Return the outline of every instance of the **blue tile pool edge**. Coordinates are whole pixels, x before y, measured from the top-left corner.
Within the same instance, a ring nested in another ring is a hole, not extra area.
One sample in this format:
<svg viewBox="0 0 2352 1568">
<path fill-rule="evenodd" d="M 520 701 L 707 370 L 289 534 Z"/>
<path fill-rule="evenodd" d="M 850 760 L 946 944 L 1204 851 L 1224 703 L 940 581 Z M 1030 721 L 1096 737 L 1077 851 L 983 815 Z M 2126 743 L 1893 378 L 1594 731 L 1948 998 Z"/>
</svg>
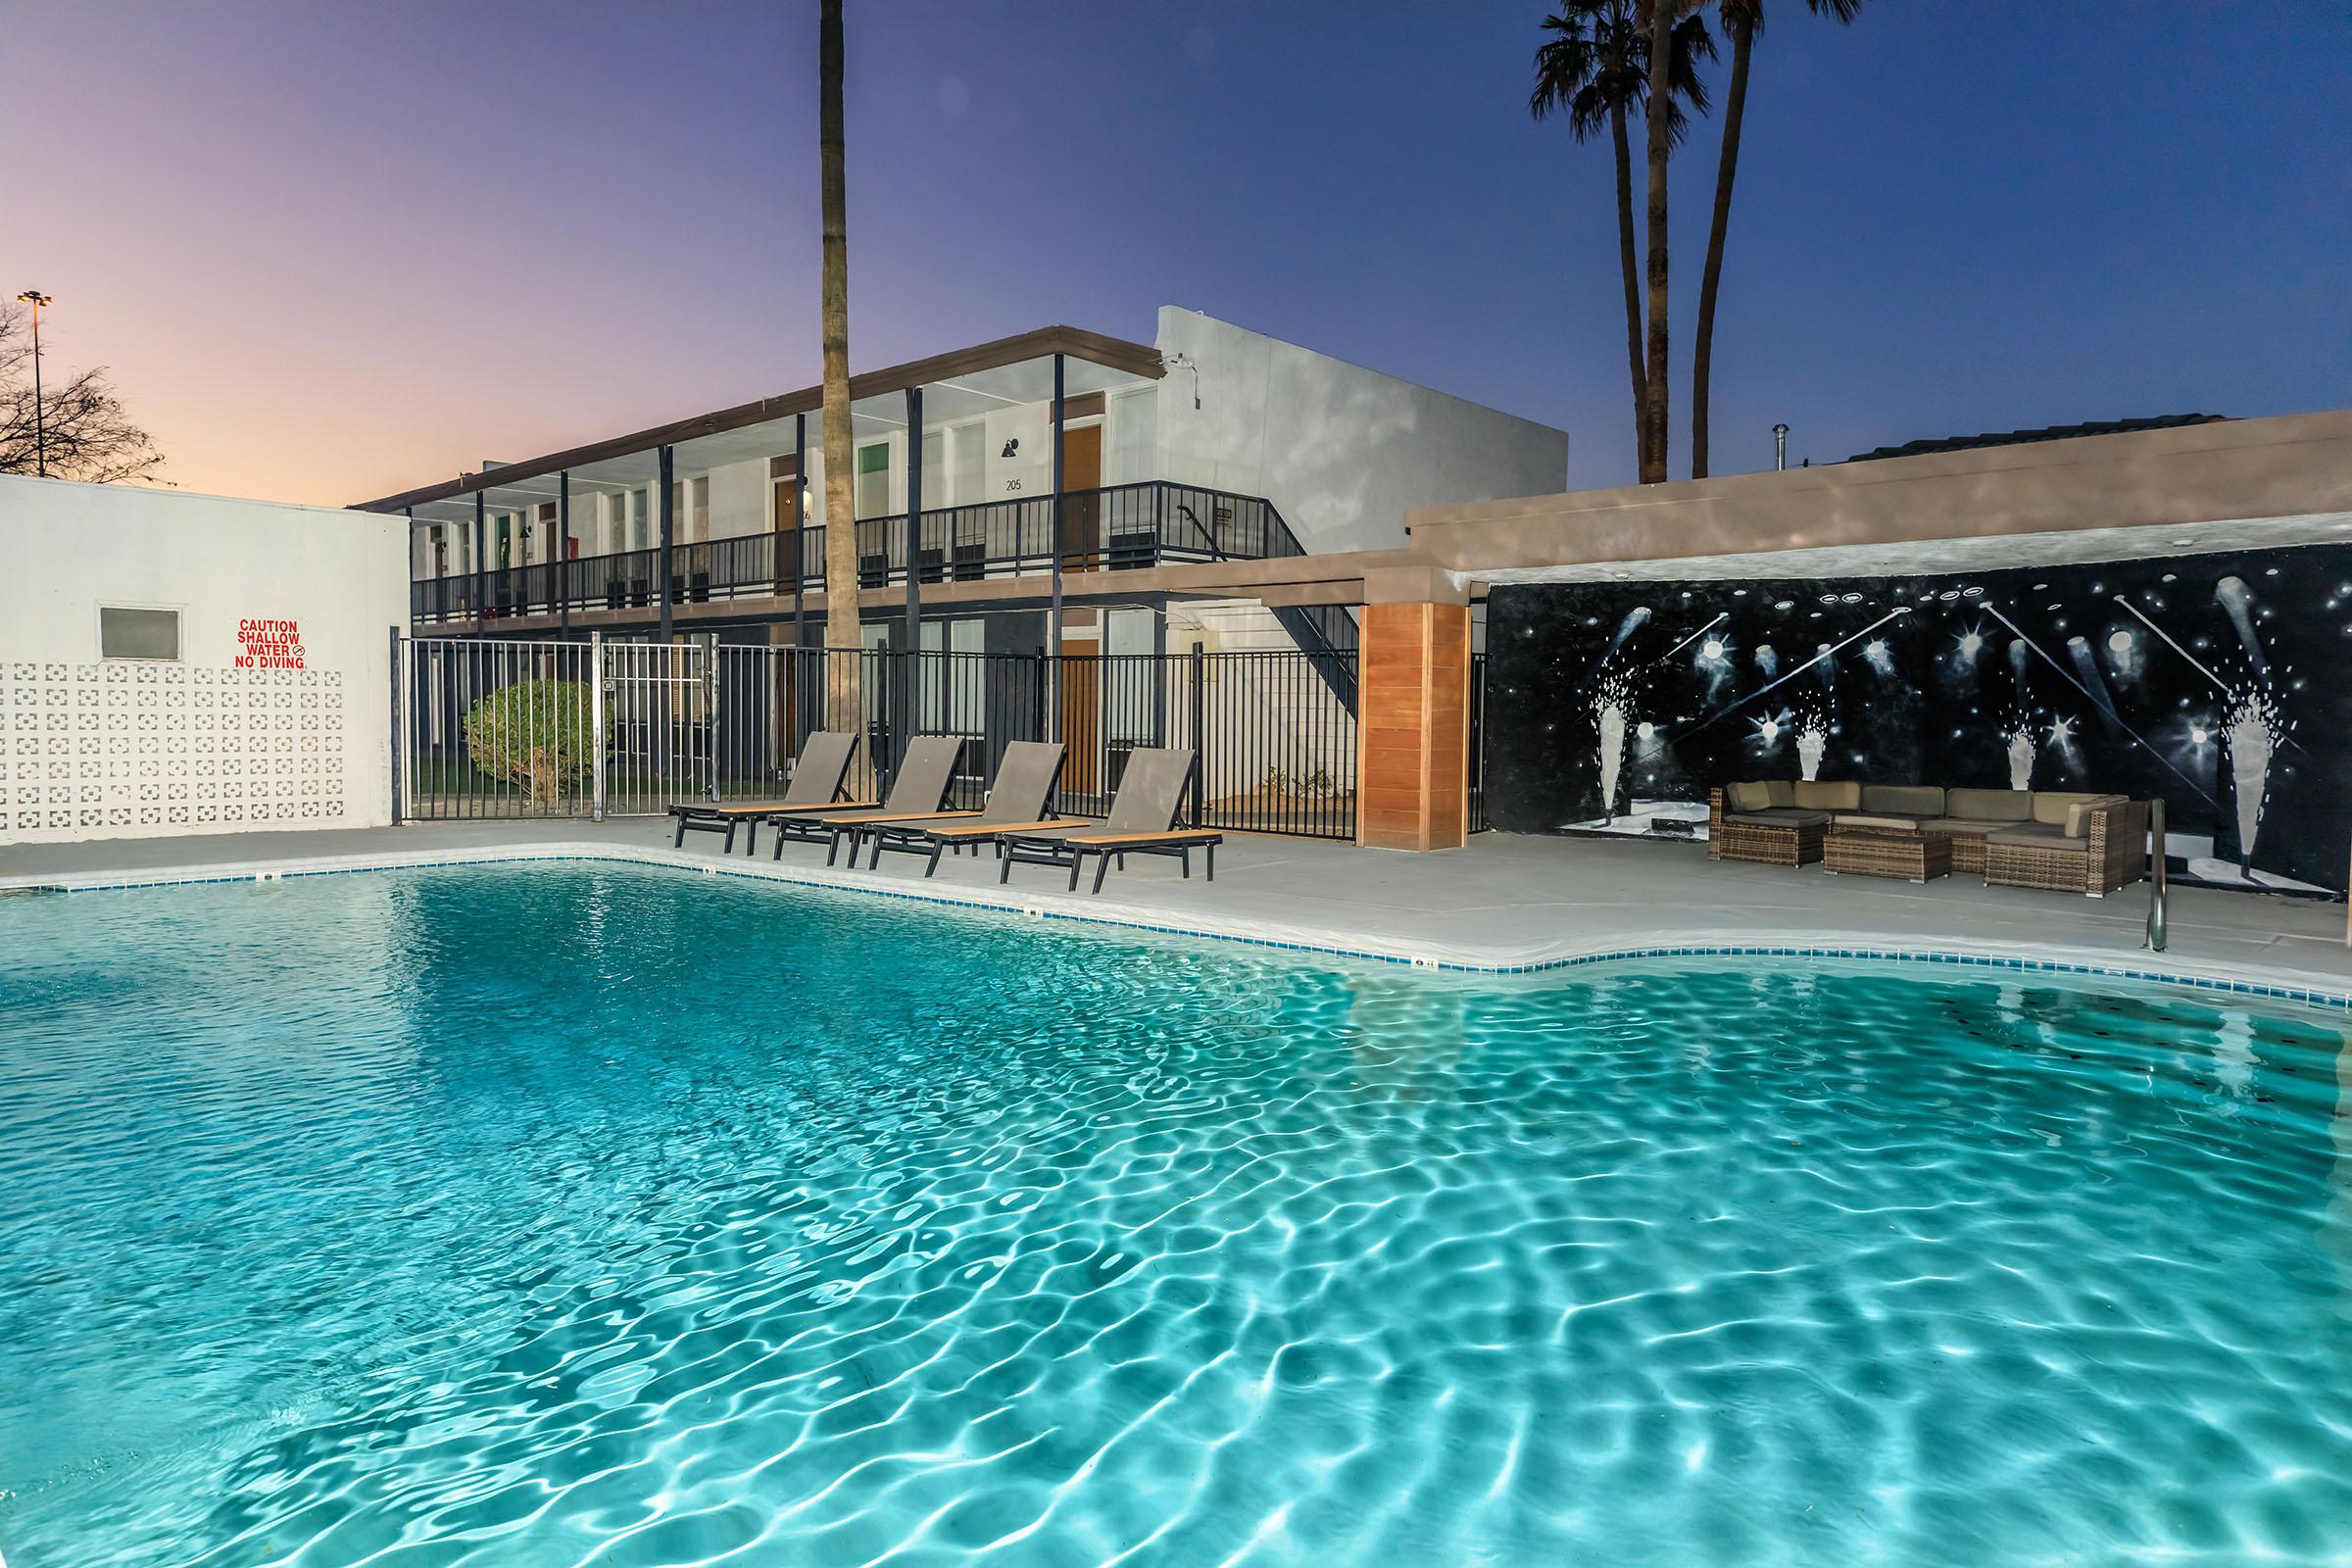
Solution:
<svg viewBox="0 0 2352 1568">
<path fill-rule="evenodd" d="M 1723 940 L 1625 945 L 1522 961 L 1480 961 L 1387 951 L 1360 946 L 1271 937 L 1201 923 L 1190 924 L 989 898 L 906 890 L 783 870 L 772 871 L 635 848 L 595 844 L 511 850 L 495 854 L 419 852 L 336 858 L 335 861 L 294 860 L 58 880 L 30 877 L 0 882 L 0 892 L 81 893 L 472 865 L 555 862 L 628 863 L 965 909 L 973 909 L 1430 969 L 1482 974 L 1524 974 L 1665 957 L 1800 957 L 1927 964 L 2146 982 L 2291 1002 L 2352 1011 L 2352 992 L 2195 969 L 2166 969 L 2099 959 L 2035 957 L 2000 951 L 1971 952 L 1926 947 L 1759 943 Z"/>
</svg>

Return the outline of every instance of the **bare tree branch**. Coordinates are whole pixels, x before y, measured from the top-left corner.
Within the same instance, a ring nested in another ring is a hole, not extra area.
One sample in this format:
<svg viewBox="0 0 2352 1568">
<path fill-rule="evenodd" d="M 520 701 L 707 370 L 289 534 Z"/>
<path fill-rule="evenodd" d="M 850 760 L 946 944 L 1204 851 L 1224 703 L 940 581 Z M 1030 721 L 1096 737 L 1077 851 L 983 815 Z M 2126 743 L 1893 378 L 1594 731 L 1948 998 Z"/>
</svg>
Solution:
<svg viewBox="0 0 2352 1568">
<path fill-rule="evenodd" d="M 164 461 L 147 432 L 132 421 L 103 366 L 59 377 L 54 358 L 44 355 L 39 446 L 45 447 L 47 472 L 53 477 L 103 483 L 151 476 Z M 32 352 L 29 313 L 12 301 L 0 305 L 0 473 L 35 473 L 37 462 Z"/>
</svg>

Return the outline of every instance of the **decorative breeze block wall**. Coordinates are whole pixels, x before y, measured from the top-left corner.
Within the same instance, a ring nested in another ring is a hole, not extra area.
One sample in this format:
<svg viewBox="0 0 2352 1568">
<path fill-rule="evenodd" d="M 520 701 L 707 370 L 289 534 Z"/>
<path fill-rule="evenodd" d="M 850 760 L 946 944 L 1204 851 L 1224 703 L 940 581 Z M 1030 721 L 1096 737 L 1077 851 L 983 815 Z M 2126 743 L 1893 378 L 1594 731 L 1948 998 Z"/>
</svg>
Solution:
<svg viewBox="0 0 2352 1568">
<path fill-rule="evenodd" d="M 214 825 L 325 824 L 345 813 L 344 689 L 339 670 L 238 669 L 174 663 L 32 662 L 0 662 L 0 842 L 70 838 Z"/>
</svg>

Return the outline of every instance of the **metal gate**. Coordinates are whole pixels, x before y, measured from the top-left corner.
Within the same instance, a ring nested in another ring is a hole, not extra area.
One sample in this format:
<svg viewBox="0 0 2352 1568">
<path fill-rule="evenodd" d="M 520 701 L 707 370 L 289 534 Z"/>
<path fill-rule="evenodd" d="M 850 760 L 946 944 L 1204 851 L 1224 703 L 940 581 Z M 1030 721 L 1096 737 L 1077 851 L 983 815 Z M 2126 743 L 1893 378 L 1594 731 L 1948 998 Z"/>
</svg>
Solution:
<svg viewBox="0 0 2352 1568">
<path fill-rule="evenodd" d="M 592 799 L 601 793 L 601 810 L 608 814 L 662 814 L 675 802 L 716 798 L 719 749 L 717 658 L 705 640 L 691 639 L 671 644 L 620 642 L 592 645 L 592 653 L 601 653 L 604 699 L 602 767 L 589 766 Z"/>
<path fill-rule="evenodd" d="M 1085 816 L 1108 811 L 1129 756 L 1140 747 L 1185 746 L 1199 761 L 1184 819 L 1200 826 L 1347 840 L 1355 834 L 1355 656 L 1351 651 L 1067 655 L 869 651 L 842 654 L 720 641 L 702 633 L 669 643 L 399 637 L 394 650 L 395 797 L 402 817 L 426 820 L 661 814 L 677 801 L 761 798 L 779 793 L 808 733 L 824 727 L 859 730 L 859 783 L 886 792 L 906 738 L 925 733 L 964 738 L 951 803 L 979 806 L 1004 747 L 1015 740 L 1059 739 L 1067 750 L 1055 809 Z M 854 679 L 854 700 L 828 688 Z M 824 722 L 848 699 L 856 708 Z"/>
</svg>

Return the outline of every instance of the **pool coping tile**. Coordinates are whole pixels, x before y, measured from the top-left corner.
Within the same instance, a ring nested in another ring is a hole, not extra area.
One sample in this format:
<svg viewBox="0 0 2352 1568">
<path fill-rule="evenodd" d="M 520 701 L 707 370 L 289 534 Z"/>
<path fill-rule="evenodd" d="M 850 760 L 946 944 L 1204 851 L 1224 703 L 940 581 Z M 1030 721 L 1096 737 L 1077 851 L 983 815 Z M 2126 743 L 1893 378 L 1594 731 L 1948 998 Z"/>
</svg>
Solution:
<svg viewBox="0 0 2352 1568">
<path fill-rule="evenodd" d="M 997 893 L 952 885 L 899 888 L 835 869 L 716 859 L 663 847 L 551 841 L 484 850 L 429 850 L 290 858 L 139 872 L 107 872 L 0 878 L 0 889 L 77 893 L 474 864 L 581 861 L 637 864 L 897 900 L 1457 972 L 1500 974 L 1538 973 L 1660 957 L 1787 957 L 1966 965 L 2184 986 L 2352 1010 L 2352 991 L 2232 965 L 2202 962 L 2134 963 L 2084 951 L 2039 947 L 2029 953 L 1996 941 L 1800 944 L 1760 941 L 1736 933 L 1697 933 L 1672 941 L 1562 942 L 1551 951 L 1485 956 L 1462 951 L 1444 952 L 1331 930 L 1307 930 L 1241 919 L 1180 919 L 1137 906 L 1085 901 L 1069 894 Z"/>
</svg>

